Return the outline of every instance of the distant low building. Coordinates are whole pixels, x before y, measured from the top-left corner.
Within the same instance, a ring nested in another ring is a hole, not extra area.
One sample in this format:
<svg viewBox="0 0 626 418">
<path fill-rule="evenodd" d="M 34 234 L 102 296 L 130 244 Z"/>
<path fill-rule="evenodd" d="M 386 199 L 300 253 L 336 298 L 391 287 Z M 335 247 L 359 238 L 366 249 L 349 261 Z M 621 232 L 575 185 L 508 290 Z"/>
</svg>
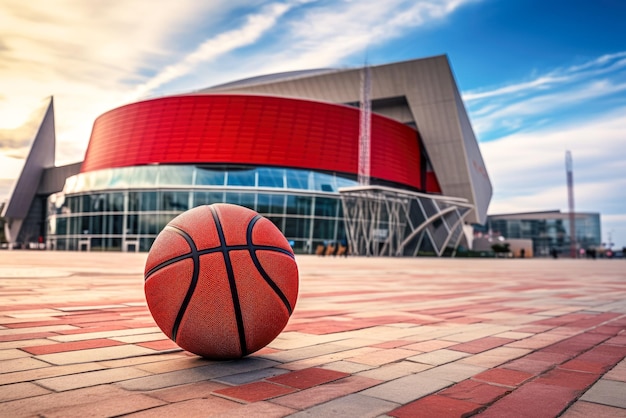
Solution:
<svg viewBox="0 0 626 418">
<path fill-rule="evenodd" d="M 553 255 L 554 251 L 558 254 L 570 256 L 570 234 L 569 213 L 555 210 L 552 211 L 488 215 L 486 225 L 475 227 L 475 235 L 493 237 L 502 237 L 506 240 L 515 239 L 532 239 L 532 252 L 534 256 L 545 257 Z M 585 252 L 590 249 L 595 249 L 601 246 L 600 213 L 588 213 L 576 212 L 575 217 L 576 248 Z"/>
</svg>

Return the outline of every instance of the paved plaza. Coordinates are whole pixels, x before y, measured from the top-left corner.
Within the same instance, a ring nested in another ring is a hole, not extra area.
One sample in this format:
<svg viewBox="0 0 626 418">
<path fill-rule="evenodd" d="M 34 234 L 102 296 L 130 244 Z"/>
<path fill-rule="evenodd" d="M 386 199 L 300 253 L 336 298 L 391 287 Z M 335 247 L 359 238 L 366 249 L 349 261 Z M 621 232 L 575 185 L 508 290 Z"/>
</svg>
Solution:
<svg viewBox="0 0 626 418">
<path fill-rule="evenodd" d="M 147 310 L 143 292 L 143 272 L 146 254 L 2 251 L 0 255 L 0 417 L 232 417 L 462 417 L 626 417 L 626 260 L 370 258 L 297 257 L 300 273 L 300 293 L 297 307 L 285 330 L 267 347 L 241 360 L 213 362 L 181 350 L 161 333 Z"/>
</svg>

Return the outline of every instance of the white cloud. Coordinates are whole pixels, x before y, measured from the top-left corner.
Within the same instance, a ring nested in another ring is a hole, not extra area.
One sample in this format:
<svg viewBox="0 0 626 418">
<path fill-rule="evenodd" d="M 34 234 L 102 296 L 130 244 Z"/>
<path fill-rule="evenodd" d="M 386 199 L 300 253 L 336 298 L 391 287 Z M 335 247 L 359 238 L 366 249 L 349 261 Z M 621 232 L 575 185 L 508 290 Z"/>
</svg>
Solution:
<svg viewBox="0 0 626 418">
<path fill-rule="evenodd" d="M 132 85 L 138 83 L 145 75 L 155 71 L 184 51 L 182 47 L 174 47 L 174 40 L 182 38 L 189 27 L 220 21 L 232 8 L 251 3 L 243 0 L 214 0 L 210 2 L 197 2 L 193 0 L 154 3 L 150 0 L 132 0 L 121 2 L 66 0 L 55 0 L 54 4 L 4 0 L 0 40 L 0 149 L 7 146 L 9 141 L 23 143 L 33 139 L 21 128 L 25 124 L 40 122 L 32 119 L 32 112 L 44 98 L 54 95 L 59 164 L 81 160 L 87 144 L 94 119 L 104 112 L 122 104 Z M 0 178 L 10 178 L 18 174 L 0 165 Z M 148 10 L 150 18 L 144 18 Z"/>
<path fill-rule="evenodd" d="M 186 75 L 195 69 L 199 63 L 212 60 L 223 54 L 253 43 L 259 39 L 266 31 L 272 28 L 280 17 L 290 9 L 292 4 L 274 3 L 263 8 L 259 13 L 248 16 L 243 27 L 226 31 L 206 40 L 193 51 L 181 60 L 168 66 L 146 82 L 138 86 L 132 93 L 130 99 L 136 99 L 142 97 L 166 83 Z"/>
</svg>

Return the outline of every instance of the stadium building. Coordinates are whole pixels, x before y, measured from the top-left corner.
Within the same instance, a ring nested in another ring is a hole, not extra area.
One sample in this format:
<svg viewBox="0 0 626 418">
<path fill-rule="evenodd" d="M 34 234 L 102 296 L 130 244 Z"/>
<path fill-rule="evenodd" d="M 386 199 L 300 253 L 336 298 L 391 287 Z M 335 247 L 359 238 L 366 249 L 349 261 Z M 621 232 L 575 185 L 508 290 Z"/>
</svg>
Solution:
<svg viewBox="0 0 626 418">
<path fill-rule="evenodd" d="M 133 103 L 111 110 L 96 119 L 83 163 L 54 167 L 55 142 L 53 101 L 49 106 L 3 214 L 6 220 L 5 232 L 12 247 L 40 242 L 52 250 L 93 250 L 147 251 L 164 225 L 178 213 L 199 205 L 226 202 L 250 207 L 270 219 L 281 229 L 297 253 L 349 252 L 362 255 L 408 256 L 453 254 L 475 223 L 484 223 L 493 190 L 477 143 L 446 55 L 365 68 L 308 70 L 256 77 L 180 95 L 161 97 Z M 365 181 L 359 176 L 367 166 Z M 367 155 L 369 164 L 358 161 Z"/>
</svg>

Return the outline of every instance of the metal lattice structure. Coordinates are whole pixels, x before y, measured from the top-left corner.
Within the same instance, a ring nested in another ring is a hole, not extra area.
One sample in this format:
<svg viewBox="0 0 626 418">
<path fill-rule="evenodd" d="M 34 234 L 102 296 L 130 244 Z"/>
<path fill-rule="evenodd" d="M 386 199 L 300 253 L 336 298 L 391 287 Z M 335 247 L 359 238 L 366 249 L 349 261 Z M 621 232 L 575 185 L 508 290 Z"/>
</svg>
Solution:
<svg viewBox="0 0 626 418">
<path fill-rule="evenodd" d="M 463 238 L 463 222 L 473 208 L 465 199 L 431 195 L 380 186 L 360 186 L 340 189 L 347 237 L 351 254 L 363 256 L 408 256 L 427 255 L 442 256 L 448 248 L 453 254 Z"/>
</svg>

